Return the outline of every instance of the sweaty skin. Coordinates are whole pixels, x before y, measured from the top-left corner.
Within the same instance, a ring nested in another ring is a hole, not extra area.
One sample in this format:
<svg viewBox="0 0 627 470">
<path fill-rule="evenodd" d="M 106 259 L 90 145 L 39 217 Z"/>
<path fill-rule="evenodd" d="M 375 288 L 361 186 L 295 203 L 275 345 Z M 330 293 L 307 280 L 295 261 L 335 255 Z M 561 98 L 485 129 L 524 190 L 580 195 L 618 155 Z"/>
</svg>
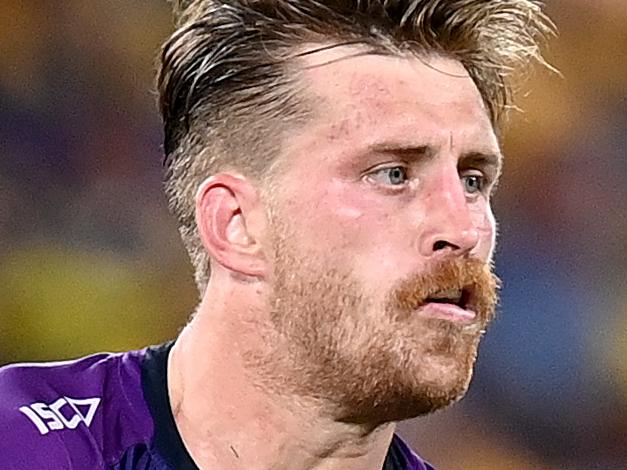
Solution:
<svg viewBox="0 0 627 470">
<path fill-rule="evenodd" d="M 198 189 L 196 218 L 203 243 L 212 257 L 212 276 L 196 315 L 177 340 L 170 357 L 168 375 L 171 404 L 183 442 L 201 469 L 381 469 L 397 420 L 414 417 L 421 412 L 394 401 L 404 397 L 420 401 L 425 386 L 448 403 L 460 397 L 469 383 L 482 324 L 466 336 L 454 325 L 410 315 L 399 324 L 389 313 L 388 296 L 404 280 L 427 272 L 443 260 L 470 257 L 489 263 L 495 244 L 495 222 L 490 206 L 490 191 L 500 172 L 500 149 L 478 90 L 461 64 L 450 59 L 381 56 L 343 47 L 310 56 L 302 78 L 315 103 L 313 119 L 284 142 L 271 208 L 251 182 L 237 173 L 213 175 Z M 458 335 L 451 344 L 443 342 L 447 333 Z M 374 407 L 378 396 L 390 405 Z M 483 183 L 479 192 L 473 190 L 480 176 Z"/>
</svg>

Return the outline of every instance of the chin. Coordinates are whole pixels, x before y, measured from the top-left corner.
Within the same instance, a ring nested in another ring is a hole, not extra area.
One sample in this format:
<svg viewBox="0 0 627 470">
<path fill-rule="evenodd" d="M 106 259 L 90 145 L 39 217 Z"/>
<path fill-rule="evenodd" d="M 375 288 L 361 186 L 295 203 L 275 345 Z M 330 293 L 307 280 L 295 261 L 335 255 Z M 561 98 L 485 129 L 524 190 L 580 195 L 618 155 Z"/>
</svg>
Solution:
<svg viewBox="0 0 627 470">
<path fill-rule="evenodd" d="M 447 407 L 463 398 L 469 387 L 472 376 L 476 354 L 471 352 L 458 356 L 424 355 L 413 369 L 414 374 L 407 374 L 411 367 L 399 372 L 398 393 L 395 398 L 396 404 L 389 409 L 396 410 L 396 420 L 405 420 L 428 414 Z"/>
<path fill-rule="evenodd" d="M 436 390 L 442 390 L 443 393 L 461 391 L 466 392 L 473 374 L 474 359 L 469 359 L 462 361 L 457 358 L 430 358 L 426 361 L 426 367 L 422 366 L 417 377 L 418 383 L 416 387 L 418 389 L 426 387 Z"/>
<path fill-rule="evenodd" d="M 389 422 L 396 422 L 423 416 L 447 407 L 461 399 L 467 392 L 472 375 L 472 360 L 460 361 L 459 359 L 430 357 L 427 362 L 415 367 L 403 367 L 399 363 L 392 374 L 380 374 L 378 383 L 373 387 L 363 384 L 362 391 L 369 392 L 352 401 L 345 411 L 347 420 L 378 425 Z"/>
<path fill-rule="evenodd" d="M 472 378 L 479 345 L 479 337 L 459 334 L 445 337 L 431 343 L 425 348 L 417 351 L 416 355 L 411 355 L 407 370 L 413 370 L 413 377 L 406 377 L 414 390 L 418 400 L 424 395 L 434 409 L 442 408 L 461 399 L 467 391 Z"/>
<path fill-rule="evenodd" d="M 426 381 L 418 385 L 417 390 L 417 401 L 426 400 L 430 406 L 428 412 L 443 408 L 460 400 L 465 395 L 468 390 L 473 371 L 466 372 L 456 371 L 456 373 L 443 374 L 437 377 L 434 377 L 432 381 Z"/>
<path fill-rule="evenodd" d="M 466 374 L 456 374 L 453 376 L 446 376 L 434 377 L 433 380 L 423 381 L 414 386 L 411 392 L 411 397 L 407 401 L 412 406 L 401 407 L 404 411 L 404 416 L 398 416 L 399 420 L 409 419 L 428 414 L 447 407 L 455 403 L 464 397 L 468 389 L 472 373 Z"/>
</svg>

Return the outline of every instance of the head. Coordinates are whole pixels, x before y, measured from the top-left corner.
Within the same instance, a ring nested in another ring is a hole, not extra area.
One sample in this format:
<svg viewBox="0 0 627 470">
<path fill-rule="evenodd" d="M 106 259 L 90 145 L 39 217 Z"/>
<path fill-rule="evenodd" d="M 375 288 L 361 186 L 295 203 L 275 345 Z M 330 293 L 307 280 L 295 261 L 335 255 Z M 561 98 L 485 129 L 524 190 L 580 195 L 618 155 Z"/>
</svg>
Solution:
<svg viewBox="0 0 627 470">
<path fill-rule="evenodd" d="M 239 288 L 264 291 L 259 331 L 266 348 L 248 354 L 249 364 L 270 385 L 332 404 L 336 415 L 348 421 L 381 422 L 410 418 L 442 407 L 461 397 L 468 387 L 480 337 L 495 311 L 497 281 L 490 269 L 497 231 L 489 202 L 502 162 L 497 134 L 511 98 L 510 75 L 538 57 L 537 37 L 549 29 L 536 3 L 527 0 L 305 1 L 179 1 L 178 28 L 164 48 L 159 83 L 165 129 L 166 191 L 193 263 L 201 297 L 218 270 L 220 282 L 239 283 Z"/>
</svg>

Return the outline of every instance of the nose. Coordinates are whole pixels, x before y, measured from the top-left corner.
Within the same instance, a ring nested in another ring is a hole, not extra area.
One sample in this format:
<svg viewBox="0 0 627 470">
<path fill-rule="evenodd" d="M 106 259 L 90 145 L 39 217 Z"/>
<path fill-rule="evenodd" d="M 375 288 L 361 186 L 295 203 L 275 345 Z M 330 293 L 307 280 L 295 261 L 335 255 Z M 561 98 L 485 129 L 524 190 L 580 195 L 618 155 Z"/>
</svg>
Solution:
<svg viewBox="0 0 627 470">
<path fill-rule="evenodd" d="M 426 204 L 423 223 L 423 230 L 420 236 L 419 247 L 421 254 L 426 257 L 440 257 L 454 255 L 464 255 L 470 253 L 479 243 L 479 231 L 473 222 L 467 199 L 456 169 L 453 175 L 443 175 L 434 182 L 428 190 L 425 200 Z"/>
</svg>

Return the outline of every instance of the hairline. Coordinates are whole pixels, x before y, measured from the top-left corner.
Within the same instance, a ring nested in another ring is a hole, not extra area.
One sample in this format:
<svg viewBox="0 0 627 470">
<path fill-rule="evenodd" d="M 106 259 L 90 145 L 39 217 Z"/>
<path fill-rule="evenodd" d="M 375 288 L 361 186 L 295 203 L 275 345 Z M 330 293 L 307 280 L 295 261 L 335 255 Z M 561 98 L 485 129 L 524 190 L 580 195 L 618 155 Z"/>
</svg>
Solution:
<svg viewBox="0 0 627 470">
<path fill-rule="evenodd" d="M 481 99 L 485 113 L 499 142 L 500 126 L 492 118 L 478 84 L 470 73 L 466 65 L 454 54 L 432 48 L 428 48 L 411 41 L 407 41 L 399 45 L 388 44 L 383 46 L 379 43 L 372 44 L 364 40 L 348 42 L 326 41 L 306 41 L 299 45 L 294 45 L 294 53 L 285 59 L 285 63 L 291 62 L 294 66 L 285 68 L 284 72 L 287 77 L 285 86 L 295 88 L 297 92 L 303 92 L 305 99 L 301 102 L 307 109 L 302 110 L 306 116 L 305 121 L 298 123 L 287 123 L 288 129 L 281 142 L 267 142 L 268 148 L 280 149 L 290 137 L 290 132 L 310 124 L 323 110 L 319 104 L 332 105 L 324 95 L 310 91 L 314 88 L 307 81 L 311 79 L 306 72 L 313 69 L 323 67 L 346 60 L 368 55 L 385 57 L 398 58 L 404 60 L 417 60 L 427 67 L 438 72 L 460 78 L 466 78 L 471 79 Z M 434 59 L 440 58 L 453 61 L 462 66 L 466 73 L 458 75 L 440 70 L 430 62 Z M 277 152 L 276 156 L 269 165 L 262 178 L 262 186 L 267 179 L 272 180 L 285 157 L 282 152 Z M 314 62 L 317 54 L 328 54 L 333 56 L 324 59 L 320 62 Z M 416 47 L 404 47 L 412 44 Z M 420 82 L 415 85 L 420 87 Z"/>
</svg>

